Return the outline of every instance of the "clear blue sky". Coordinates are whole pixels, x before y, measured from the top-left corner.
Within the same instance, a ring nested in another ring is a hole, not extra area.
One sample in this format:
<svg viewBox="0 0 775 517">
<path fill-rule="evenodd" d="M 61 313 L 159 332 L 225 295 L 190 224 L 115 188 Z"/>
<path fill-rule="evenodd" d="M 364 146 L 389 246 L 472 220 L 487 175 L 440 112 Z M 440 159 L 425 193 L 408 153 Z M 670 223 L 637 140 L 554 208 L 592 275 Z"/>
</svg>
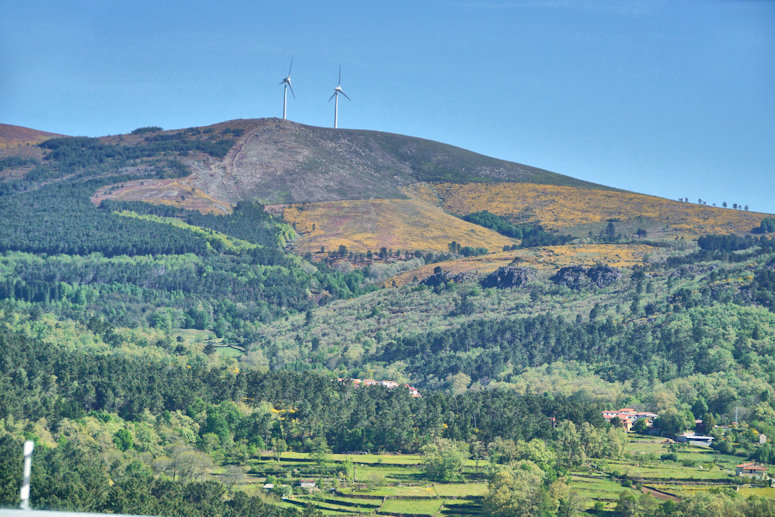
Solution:
<svg viewBox="0 0 775 517">
<path fill-rule="evenodd" d="M 342 64 L 344 89 L 353 102 L 340 101 L 340 127 L 388 131 L 438 140 L 483 153 L 626 189 L 673 198 L 747 204 L 754 210 L 775 211 L 775 3 L 766 1 L 677 2 L 608 0 L 594 1 L 418 1 L 262 2 L 1 0 L 0 5 L 0 122 L 74 135 L 96 136 L 128 132 L 140 126 L 157 125 L 167 129 L 209 124 L 231 119 L 282 116 L 282 79 L 294 55 L 292 79 L 297 98 L 289 101 L 288 118 L 310 125 L 333 125 L 333 103 L 326 102 L 337 82 L 337 65 Z"/>
</svg>

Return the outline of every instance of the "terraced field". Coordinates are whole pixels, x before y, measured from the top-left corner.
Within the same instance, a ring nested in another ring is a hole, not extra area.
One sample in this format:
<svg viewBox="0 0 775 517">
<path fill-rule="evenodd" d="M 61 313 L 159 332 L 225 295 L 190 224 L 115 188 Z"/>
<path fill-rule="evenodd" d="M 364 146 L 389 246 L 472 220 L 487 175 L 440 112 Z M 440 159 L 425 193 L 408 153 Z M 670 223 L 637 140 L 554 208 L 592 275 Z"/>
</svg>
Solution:
<svg viewBox="0 0 775 517">
<path fill-rule="evenodd" d="M 259 492 L 266 476 L 286 472 L 283 483 L 294 483 L 296 477 L 315 479 L 319 487 L 311 492 L 295 488 L 293 494 L 277 502 L 287 506 L 316 508 L 326 515 L 398 515 L 422 516 L 443 515 L 457 516 L 477 515 L 481 512 L 483 500 L 487 493 L 487 462 L 480 462 L 478 470 L 473 460 L 467 460 L 462 473 L 464 482 L 436 483 L 428 481 L 420 469 L 421 455 L 355 455 L 329 454 L 321 464 L 305 453 L 283 453 L 279 462 L 270 455 L 254 458 L 250 475 L 239 488 L 251 492 Z M 734 465 L 742 461 L 740 457 L 716 454 L 706 449 L 684 446 L 677 450 L 678 461 L 660 460 L 659 456 L 669 450 L 670 441 L 660 438 L 632 435 L 626 447 L 626 454 L 619 460 L 591 460 L 588 466 L 569 473 L 570 487 L 580 498 L 582 511 L 597 507 L 609 511 L 614 509 L 623 491 L 644 491 L 662 500 L 670 499 L 676 500 L 700 491 L 735 490 L 747 496 L 775 497 L 775 489 L 740 485 L 741 480 L 734 476 Z M 354 479 L 348 480 L 341 475 L 321 474 L 322 470 L 335 471 L 347 458 L 354 463 Z"/>
</svg>

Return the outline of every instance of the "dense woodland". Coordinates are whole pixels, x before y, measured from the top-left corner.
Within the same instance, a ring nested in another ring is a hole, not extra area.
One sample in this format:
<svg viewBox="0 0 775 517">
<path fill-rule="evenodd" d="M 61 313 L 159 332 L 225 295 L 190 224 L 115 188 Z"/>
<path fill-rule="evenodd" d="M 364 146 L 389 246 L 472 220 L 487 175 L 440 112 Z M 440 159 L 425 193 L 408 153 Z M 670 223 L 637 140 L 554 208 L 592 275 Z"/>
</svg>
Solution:
<svg viewBox="0 0 775 517">
<path fill-rule="evenodd" d="M 521 240 L 520 246 L 527 247 L 553 245 L 563 244 L 570 241 L 573 237 L 566 235 L 559 235 L 548 232 L 542 227 L 538 225 L 514 224 L 507 219 L 487 211 L 483 211 L 469 214 L 463 217 L 464 220 L 496 231 L 504 235 Z"/>
<path fill-rule="evenodd" d="M 427 261 L 421 249 L 400 258 L 370 253 L 367 268 L 340 267 L 349 258 L 345 250 L 326 262 L 314 262 L 285 251 L 295 232 L 256 203 L 239 203 L 229 215 L 207 215 L 165 206 L 107 201 L 96 207 L 89 198 L 98 188 L 132 180 L 186 176 L 189 172 L 179 158 L 195 153 L 223 158 L 238 135 L 234 131 L 190 130 L 173 133 L 143 127 L 125 142 L 86 138 L 52 139 L 40 145 L 43 159 L 3 157 L 0 170 L 24 168 L 26 175 L 0 181 L 0 444 L 0 506 L 14 505 L 21 438 L 38 441 L 33 499 L 42 507 L 174 515 L 295 515 L 201 476 L 208 466 L 236 464 L 261 451 L 437 453 L 446 440 L 471 454 L 482 448 L 509 465 L 536 457 L 503 452 L 528 442 L 548 448 L 557 460 L 538 467 L 547 490 L 575 462 L 582 435 L 587 457 L 617 456 L 618 431 L 603 421 L 600 410 L 631 403 L 661 414 L 659 432 L 674 433 L 694 426 L 694 419 L 729 424 L 736 410 L 750 435 L 718 435 L 718 446 L 747 458 L 775 462 L 775 449 L 758 446 L 757 434 L 775 435 L 775 250 L 766 219 L 755 236 L 702 236 L 694 249 L 664 244 L 669 257 L 626 272 L 611 286 L 570 287 L 539 271 L 523 286 L 506 289 L 482 286 L 476 277 L 379 290 L 380 270 L 401 271 L 402 261 L 418 267 Z M 571 238 L 481 212 L 465 219 L 522 240 L 522 246 L 561 244 Z M 359 376 L 409 382 L 421 389 L 423 397 L 412 397 L 405 388 L 357 388 L 335 379 Z M 676 506 L 663 515 L 695 515 Z M 508 485 L 517 481 L 502 474 L 492 482 Z M 450 246 L 450 256 L 466 255 L 461 248 Z"/>
</svg>

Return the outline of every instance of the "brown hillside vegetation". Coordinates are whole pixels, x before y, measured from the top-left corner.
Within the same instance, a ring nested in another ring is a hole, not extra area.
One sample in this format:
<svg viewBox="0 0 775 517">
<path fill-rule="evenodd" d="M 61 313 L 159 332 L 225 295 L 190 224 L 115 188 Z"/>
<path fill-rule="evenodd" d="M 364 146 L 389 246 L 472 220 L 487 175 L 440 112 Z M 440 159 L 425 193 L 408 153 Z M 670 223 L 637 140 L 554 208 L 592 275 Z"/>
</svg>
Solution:
<svg viewBox="0 0 775 517">
<path fill-rule="evenodd" d="M 186 179 L 179 180 L 175 179 L 165 179 L 163 180 L 138 180 L 100 188 L 91 198 L 92 202 L 98 205 L 105 199 L 111 199 L 119 201 L 143 201 L 153 204 L 174 206 L 191 210 L 197 210 L 203 213 L 225 214 L 231 212 L 232 208 L 229 204 L 216 199 L 197 188 L 190 185 Z"/>
<path fill-rule="evenodd" d="M 107 198 L 120 196 L 122 200 L 152 201 L 154 195 L 160 195 L 166 203 L 218 212 L 224 204 L 232 205 L 245 200 L 257 200 L 266 204 L 300 203 L 360 199 L 395 199 L 407 197 L 400 189 L 422 181 L 459 181 L 463 182 L 524 181 L 600 189 L 605 187 L 534 167 L 489 157 L 430 140 L 374 131 L 335 129 L 309 126 L 279 119 L 231 120 L 207 127 L 156 132 L 149 134 L 106 137 L 103 141 L 116 145 L 141 145 L 149 138 L 182 136 L 186 138 L 196 138 L 205 133 L 233 140 L 234 144 L 223 160 L 195 152 L 177 158 L 192 170 L 191 175 L 173 184 L 162 180 L 147 180 L 143 183 L 132 183 L 106 193 Z M 202 196 L 196 203 L 186 203 L 193 188 L 211 197 L 214 203 L 210 206 Z"/>
<path fill-rule="evenodd" d="M 526 181 L 591 188 L 608 188 L 529 166 L 488 157 L 453 146 L 419 138 L 375 131 L 334 129 L 309 126 L 277 119 L 262 119 L 241 122 L 252 126 L 236 144 L 225 160 L 225 176 L 213 180 L 232 183 L 234 193 L 262 199 L 267 203 L 308 202 L 378 198 L 387 199 L 404 197 L 399 188 L 422 181 L 477 181 L 481 182 L 504 181 Z M 217 198 L 232 200 L 233 193 L 224 190 L 223 194 L 201 187 Z"/>
<path fill-rule="evenodd" d="M 14 125 L 0 123 L 0 149 L 20 146 L 25 145 L 33 145 L 51 138 L 62 136 L 57 134 Z"/>
<path fill-rule="evenodd" d="M 567 231 L 575 229 L 577 234 L 596 231 L 609 220 L 615 220 L 634 229 L 637 225 L 649 230 L 649 237 L 684 236 L 688 238 L 714 233 L 744 233 L 759 225 L 766 214 L 685 203 L 647 195 L 618 191 L 611 191 L 529 183 L 422 183 L 403 189 L 409 195 L 433 203 L 454 214 L 463 215 L 484 210 L 522 222 L 538 222 L 546 228 Z"/>
<path fill-rule="evenodd" d="M 299 252 L 318 251 L 322 247 L 333 252 L 342 244 L 349 250 L 358 252 L 377 251 L 381 248 L 412 250 L 447 251 L 449 242 L 456 241 L 463 246 L 484 247 L 491 251 L 500 250 L 517 242 L 488 229 L 461 220 L 428 203 L 413 199 L 378 199 L 372 200 L 337 201 L 290 205 L 281 205 L 270 207 L 273 212 L 282 214 L 286 221 L 294 225 L 301 238 L 296 242 Z"/>
<path fill-rule="evenodd" d="M 422 280 L 432 275 L 434 268 L 439 267 L 453 275 L 469 273 L 484 274 L 490 273 L 501 267 L 517 262 L 520 267 L 529 267 L 541 270 L 552 270 L 568 266 L 579 266 L 590 267 L 598 264 L 602 264 L 614 267 L 627 268 L 644 263 L 647 255 L 660 252 L 659 248 L 644 244 L 576 244 L 574 245 L 550 246 L 499 252 L 483 256 L 463 258 L 427 265 L 421 268 L 398 275 L 384 282 L 386 286 L 402 286 L 416 280 Z"/>
<path fill-rule="evenodd" d="M 423 139 L 375 131 L 334 129 L 308 126 L 280 119 L 233 120 L 198 130 L 236 140 L 223 160 L 191 155 L 180 159 L 194 171 L 181 185 L 192 186 L 223 202 L 233 204 L 243 200 L 258 200 L 266 204 L 336 201 L 356 199 L 393 199 L 406 197 L 400 188 L 424 181 L 459 181 L 464 182 L 523 181 L 603 189 L 607 188 L 563 175 L 517 163 L 491 158 L 456 147 Z M 142 142 L 145 136 L 123 135 L 108 140 L 112 143 L 135 145 Z M 186 134 L 186 129 L 154 133 L 151 137 Z M 129 189 L 121 193 L 127 199 L 132 198 Z M 170 190 L 168 185 L 159 191 Z"/>
</svg>

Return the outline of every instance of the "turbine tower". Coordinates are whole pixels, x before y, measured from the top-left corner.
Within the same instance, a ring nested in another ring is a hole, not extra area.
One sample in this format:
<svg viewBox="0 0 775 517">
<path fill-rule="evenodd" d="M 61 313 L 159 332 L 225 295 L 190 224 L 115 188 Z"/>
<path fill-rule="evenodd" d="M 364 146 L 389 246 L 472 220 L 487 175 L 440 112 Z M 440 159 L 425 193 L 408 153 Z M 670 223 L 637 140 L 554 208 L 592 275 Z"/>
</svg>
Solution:
<svg viewBox="0 0 775 517">
<path fill-rule="evenodd" d="M 291 73 L 293 61 L 292 57 L 290 64 L 288 74 L 279 84 L 284 86 L 283 116 L 284 121 L 286 118 L 287 92 L 289 88 L 295 100 L 295 94 L 292 88 L 291 81 Z"/>
<path fill-rule="evenodd" d="M 335 99 L 335 109 L 334 124 L 334 128 L 338 128 L 338 95 L 341 93 L 346 98 L 351 101 L 351 100 L 343 90 L 341 86 L 341 66 L 339 66 L 339 81 L 338 85 L 334 88 L 334 92 L 329 99 L 329 103 L 333 99 Z"/>
</svg>

